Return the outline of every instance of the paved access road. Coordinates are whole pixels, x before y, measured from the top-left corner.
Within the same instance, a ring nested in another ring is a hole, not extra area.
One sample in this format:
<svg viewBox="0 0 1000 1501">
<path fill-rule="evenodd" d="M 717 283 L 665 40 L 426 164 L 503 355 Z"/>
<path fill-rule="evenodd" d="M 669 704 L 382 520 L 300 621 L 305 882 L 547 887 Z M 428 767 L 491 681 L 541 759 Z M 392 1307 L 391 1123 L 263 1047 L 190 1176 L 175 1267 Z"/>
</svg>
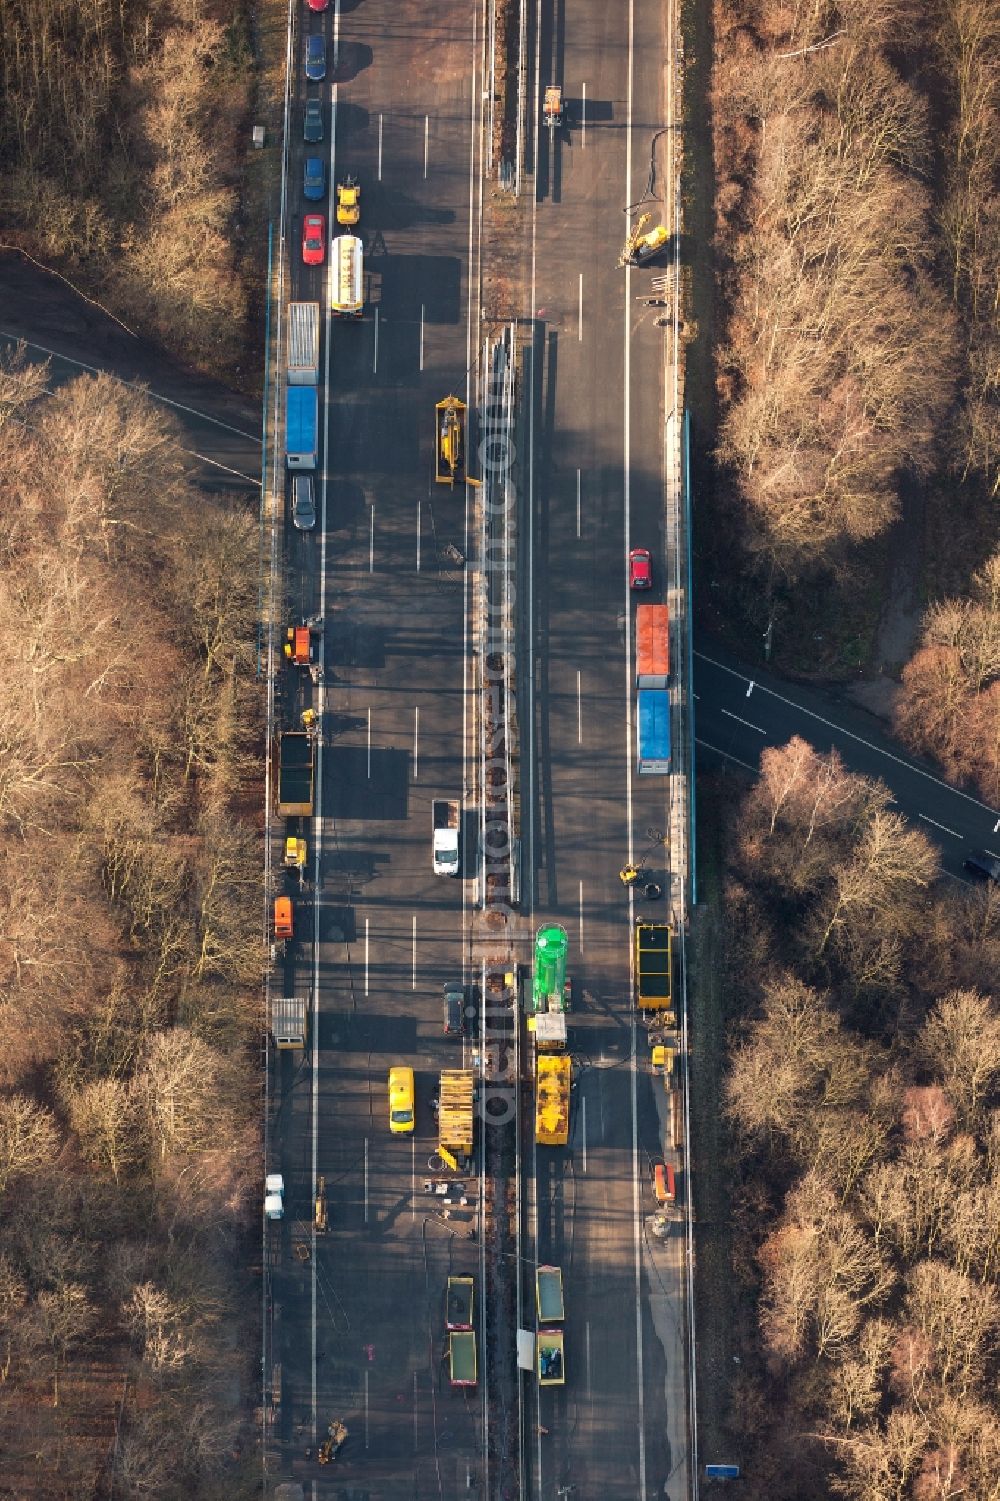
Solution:
<svg viewBox="0 0 1000 1501">
<path fill-rule="evenodd" d="M 0 346 L 8 350 L 23 340 L 27 359 L 37 363 L 49 361 L 52 388 L 82 375 L 104 372 L 129 385 L 143 384 L 151 398 L 177 421 L 188 473 L 199 488 L 221 494 L 231 492 L 243 499 L 248 489 L 259 492 L 261 464 L 261 427 L 259 407 L 248 399 L 186 369 L 150 341 L 134 336 L 97 304 L 82 297 L 58 277 L 11 251 L 0 260 L 2 307 L 0 314 Z"/>
<path fill-rule="evenodd" d="M 975 797 L 942 781 L 930 765 L 906 754 L 899 742 L 890 738 L 873 716 L 831 693 L 789 683 L 741 663 L 717 643 L 707 640 L 696 643 L 694 658 L 695 717 L 698 761 L 703 764 L 728 760 L 756 772 L 763 749 L 784 744 L 797 734 L 823 753 L 835 748 L 848 768 L 881 781 L 891 790 L 896 807 L 939 847 L 944 870 L 963 878 L 962 861 L 971 847 L 1000 851 L 1000 814 Z"/>
</svg>

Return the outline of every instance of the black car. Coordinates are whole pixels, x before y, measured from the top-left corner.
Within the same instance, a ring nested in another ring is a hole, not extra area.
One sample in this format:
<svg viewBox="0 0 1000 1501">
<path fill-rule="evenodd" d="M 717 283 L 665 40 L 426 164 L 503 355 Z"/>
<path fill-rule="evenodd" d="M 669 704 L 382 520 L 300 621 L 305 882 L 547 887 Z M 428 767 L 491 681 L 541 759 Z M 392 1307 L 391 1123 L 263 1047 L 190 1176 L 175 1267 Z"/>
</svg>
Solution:
<svg viewBox="0 0 1000 1501">
<path fill-rule="evenodd" d="M 324 133 L 323 111 L 321 101 L 317 98 L 308 98 L 305 105 L 303 131 L 305 141 L 313 143 L 322 141 Z"/>
<path fill-rule="evenodd" d="M 972 850 L 964 861 L 965 869 L 977 877 L 1000 882 L 1000 857 L 996 856 L 985 850 Z"/>
<path fill-rule="evenodd" d="M 443 1031 L 449 1035 L 460 1035 L 463 1031 L 465 990 L 461 982 L 447 982 L 444 987 L 443 1002 Z"/>
</svg>

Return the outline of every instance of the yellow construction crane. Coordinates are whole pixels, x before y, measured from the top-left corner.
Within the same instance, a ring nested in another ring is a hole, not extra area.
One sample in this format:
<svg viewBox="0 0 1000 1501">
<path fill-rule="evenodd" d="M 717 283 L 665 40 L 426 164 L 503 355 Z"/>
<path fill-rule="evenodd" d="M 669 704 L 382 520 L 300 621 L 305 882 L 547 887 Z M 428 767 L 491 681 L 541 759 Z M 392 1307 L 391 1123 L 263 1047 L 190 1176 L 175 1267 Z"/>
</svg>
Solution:
<svg viewBox="0 0 1000 1501">
<path fill-rule="evenodd" d="M 617 265 L 622 268 L 629 264 L 633 259 L 636 249 L 641 238 L 645 227 L 650 221 L 650 213 L 642 213 L 630 231 L 622 250 Z"/>
</svg>

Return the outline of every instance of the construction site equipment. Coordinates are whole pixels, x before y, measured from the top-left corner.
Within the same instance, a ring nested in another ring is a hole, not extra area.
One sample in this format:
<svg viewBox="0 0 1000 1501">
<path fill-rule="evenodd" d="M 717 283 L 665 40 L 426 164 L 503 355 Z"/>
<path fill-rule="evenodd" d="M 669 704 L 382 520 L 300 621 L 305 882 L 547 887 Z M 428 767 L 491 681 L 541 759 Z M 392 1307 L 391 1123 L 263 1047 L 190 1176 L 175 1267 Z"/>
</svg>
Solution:
<svg viewBox="0 0 1000 1501">
<path fill-rule="evenodd" d="M 568 935 L 562 927 L 553 925 L 538 929 L 535 939 L 530 1010 L 536 1016 L 543 1013 L 565 1011 L 568 1007 L 568 987 L 566 975 L 566 963 L 568 948 Z"/>
<path fill-rule="evenodd" d="M 643 213 L 632 227 L 622 248 L 618 262 L 618 267 L 623 267 L 634 262 L 635 249 L 641 238 L 646 225 L 650 222 L 650 213 Z"/>
<path fill-rule="evenodd" d="M 455 396 L 449 396 L 435 404 L 435 478 L 437 483 L 454 486 L 457 480 L 465 477 L 466 421 L 467 411 L 466 404 Z"/>
<path fill-rule="evenodd" d="M 453 1171 L 459 1171 L 472 1156 L 474 1127 L 474 1074 L 472 1070 L 445 1070 L 441 1072 L 438 1117 L 438 1154 Z"/>
<path fill-rule="evenodd" d="M 316 661 L 317 654 L 316 647 L 318 633 L 308 625 L 291 625 L 287 628 L 284 648 L 285 658 L 297 666 L 308 667 Z"/>
<path fill-rule="evenodd" d="M 654 1165 L 653 1176 L 653 1184 L 654 1196 L 661 1207 L 676 1200 L 676 1186 L 675 1171 L 673 1165 L 657 1161 Z"/>
<path fill-rule="evenodd" d="M 631 886 L 637 881 L 639 874 L 639 868 L 631 864 L 626 864 L 619 872 L 619 878 L 622 884 L 626 886 Z"/>
<path fill-rule="evenodd" d="M 670 1008 L 672 1000 L 672 932 L 667 923 L 637 923 L 634 929 L 636 1004 L 639 1009 L 662 1011 Z"/>
<path fill-rule="evenodd" d="M 266 1177 L 265 1184 L 264 1209 L 265 1217 L 269 1220 L 276 1221 L 283 1219 L 284 1209 L 284 1187 L 282 1174 L 271 1174 Z"/>
<path fill-rule="evenodd" d="M 290 898 L 286 896 L 280 896 L 275 899 L 274 906 L 274 936 L 276 941 L 290 939 L 294 936 L 293 929 L 293 906 Z"/>
<path fill-rule="evenodd" d="M 284 844 L 283 863 L 285 868 L 303 870 L 307 862 L 307 840 L 291 834 L 285 840 Z"/>
<path fill-rule="evenodd" d="M 314 1209 L 314 1227 L 317 1233 L 326 1233 L 328 1226 L 328 1215 L 325 1176 L 319 1175 L 317 1181 L 317 1185 Z"/>
<path fill-rule="evenodd" d="M 537 1334 L 536 1345 L 538 1381 L 540 1386 L 565 1385 L 564 1340 L 563 1331 L 558 1329 L 540 1329 Z"/>
<path fill-rule="evenodd" d="M 335 1458 L 349 1434 L 347 1427 L 340 1420 L 332 1420 L 327 1429 L 327 1437 L 319 1447 L 317 1458 L 319 1463 L 323 1465 L 330 1463 Z"/>
<path fill-rule="evenodd" d="M 536 1268 L 536 1305 L 539 1322 L 545 1324 L 563 1322 L 565 1315 L 564 1308 L 562 1275 L 559 1266 L 541 1265 Z"/>
<path fill-rule="evenodd" d="M 314 749 L 312 736 L 305 731 L 281 731 L 278 737 L 276 748 L 277 772 L 275 783 L 277 791 L 276 810 L 281 817 L 311 817 L 313 813 L 313 783 Z"/>
<path fill-rule="evenodd" d="M 271 999 L 270 1028 L 275 1047 L 281 1050 L 287 1049 L 304 1048 L 307 1038 L 308 1002 L 305 998 L 293 997 L 281 997 Z"/>
<path fill-rule="evenodd" d="M 566 1015 L 564 1011 L 541 1014 L 528 1018 L 528 1031 L 533 1033 L 536 1050 L 542 1053 L 562 1052 L 566 1049 L 568 1033 Z"/>
<path fill-rule="evenodd" d="M 360 209 L 361 189 L 355 178 L 349 175 L 342 182 L 337 184 L 337 200 L 336 215 L 337 223 L 343 225 L 353 225 L 358 223 L 360 216 Z"/>
<path fill-rule="evenodd" d="M 634 245 L 630 259 L 633 264 L 642 265 L 652 259 L 666 247 L 670 237 L 669 232 L 665 226 L 660 225 L 648 233 L 639 237 Z"/>
<path fill-rule="evenodd" d="M 474 1279 L 470 1276 L 449 1276 L 447 1283 L 446 1306 L 446 1329 L 451 1331 L 472 1329 L 474 1309 Z"/>
<path fill-rule="evenodd" d="M 449 1367 L 450 1383 L 452 1387 L 476 1387 L 478 1379 L 476 1341 L 475 1333 L 471 1330 L 449 1332 Z"/>
<path fill-rule="evenodd" d="M 571 1060 L 567 1054 L 540 1054 L 536 1057 L 536 1106 L 535 1133 L 536 1143 L 543 1145 L 562 1146 L 568 1143 L 571 1075 Z"/>
<path fill-rule="evenodd" d="M 543 120 L 552 132 L 564 122 L 564 105 L 561 85 L 546 85 L 543 102 Z"/>
</svg>

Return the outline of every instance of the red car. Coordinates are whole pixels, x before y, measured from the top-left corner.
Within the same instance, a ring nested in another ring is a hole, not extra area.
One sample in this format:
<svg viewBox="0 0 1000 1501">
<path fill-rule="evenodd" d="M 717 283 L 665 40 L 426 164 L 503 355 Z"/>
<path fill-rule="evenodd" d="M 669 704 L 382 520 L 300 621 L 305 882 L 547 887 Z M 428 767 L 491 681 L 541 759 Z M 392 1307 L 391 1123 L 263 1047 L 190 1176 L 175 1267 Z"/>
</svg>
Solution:
<svg viewBox="0 0 1000 1501">
<path fill-rule="evenodd" d="M 633 590 L 645 590 L 651 588 L 652 582 L 652 569 L 650 552 L 646 549 L 636 548 L 629 553 L 629 587 Z"/>
<path fill-rule="evenodd" d="M 326 227 L 325 215 L 309 214 L 304 216 L 303 223 L 302 256 L 304 263 L 308 265 L 321 265 L 325 259 Z"/>
<path fill-rule="evenodd" d="M 322 12 L 326 10 L 328 6 L 329 0 L 307 0 L 308 8 L 315 12 Z"/>
</svg>

